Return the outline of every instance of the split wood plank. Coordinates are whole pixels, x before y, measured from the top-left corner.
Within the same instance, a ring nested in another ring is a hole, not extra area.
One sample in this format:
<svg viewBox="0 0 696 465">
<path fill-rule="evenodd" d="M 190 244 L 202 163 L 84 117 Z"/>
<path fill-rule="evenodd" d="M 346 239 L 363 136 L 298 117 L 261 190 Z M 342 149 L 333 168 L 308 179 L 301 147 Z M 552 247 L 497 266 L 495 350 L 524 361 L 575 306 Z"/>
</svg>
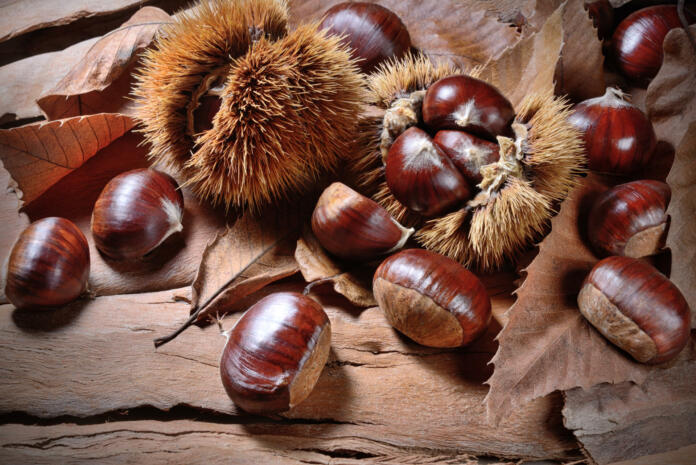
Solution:
<svg viewBox="0 0 696 465">
<path fill-rule="evenodd" d="M 367 445 L 377 438 L 389 447 L 430 450 L 445 454 L 483 454 L 503 457 L 545 459 L 566 458 L 574 454 L 578 444 L 561 425 L 560 396 L 545 397 L 525 405 L 497 428 L 486 424 L 483 402 L 487 389 L 483 382 L 491 372 L 487 364 L 496 349 L 493 338 L 499 327 L 495 327 L 470 348 L 459 350 L 428 349 L 417 345 L 394 333 L 377 307 L 360 312 L 334 293 L 319 296 L 332 321 L 333 338 L 330 359 L 311 397 L 285 415 L 285 421 L 269 426 L 277 435 L 296 434 L 308 437 L 325 436 L 341 448 L 371 453 Z M 157 293 L 101 297 L 92 301 L 78 302 L 54 312 L 33 314 L 15 311 L 8 305 L 0 307 L 0 413 L 21 412 L 42 418 L 65 415 L 81 417 L 149 405 L 164 410 L 180 405 L 226 414 L 242 423 L 252 418 L 238 411 L 226 395 L 219 379 L 218 358 L 225 341 L 216 326 L 190 328 L 175 340 L 155 351 L 152 338 L 169 333 L 188 317 L 189 305 L 172 300 L 184 290 L 171 290 Z M 299 285 L 285 282 L 263 290 L 267 292 Z M 224 319 L 224 327 L 231 327 L 239 314 Z"/>
<path fill-rule="evenodd" d="M 358 464 L 377 463 L 410 464 L 511 465 L 518 463 L 487 458 L 480 459 L 471 455 L 454 452 L 445 454 L 435 450 L 396 447 L 376 437 L 363 437 L 354 425 L 292 425 L 279 429 L 276 425 L 267 423 L 239 424 L 221 424 L 182 420 L 168 422 L 148 421 L 123 421 L 93 425 L 64 424 L 53 426 L 0 425 L 0 461 L 13 464 L 98 463 L 104 465 L 142 462 L 146 460 L 148 464 L 195 463 L 244 465 L 270 463 L 282 465 L 291 464 Z"/>
</svg>

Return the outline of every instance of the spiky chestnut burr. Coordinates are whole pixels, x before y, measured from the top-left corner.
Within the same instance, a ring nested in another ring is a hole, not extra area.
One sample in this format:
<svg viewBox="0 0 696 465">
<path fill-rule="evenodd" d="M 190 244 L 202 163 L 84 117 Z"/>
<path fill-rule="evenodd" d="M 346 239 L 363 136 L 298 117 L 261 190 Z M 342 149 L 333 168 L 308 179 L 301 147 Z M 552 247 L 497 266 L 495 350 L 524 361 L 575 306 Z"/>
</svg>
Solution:
<svg viewBox="0 0 696 465">
<path fill-rule="evenodd" d="M 236 405 L 248 412 L 266 414 L 286 411 L 303 401 L 312 391 L 328 358 L 331 338 L 331 326 L 328 317 L 320 305 L 311 298 L 297 293 L 283 292 L 270 295 L 260 300 L 245 312 L 228 334 L 228 341 L 223 350 L 220 363 L 220 373 L 224 388 Z"/>
<path fill-rule="evenodd" d="M 593 205 L 589 215 L 587 232 L 588 238 L 593 248 L 600 256 L 609 255 L 619 255 L 637 258 L 658 253 L 663 247 L 669 218 L 666 212 L 671 196 L 670 186 L 663 182 L 652 180 L 640 180 L 616 186 L 599 196 Z"/>
<path fill-rule="evenodd" d="M 585 149 L 589 168 L 596 171 L 625 175 L 634 173 L 647 165 L 653 156 L 657 142 L 652 124 L 645 114 L 637 107 L 628 102 L 626 95 L 619 89 L 608 87 L 603 96 L 589 99 L 578 104 L 569 118 L 569 122 L 583 133 Z"/>
<path fill-rule="evenodd" d="M 360 194 L 342 183 L 335 182 L 325 189 L 318 201 L 311 218 L 312 231 L 323 247 L 336 256 L 348 260 L 369 260 L 401 249 L 414 231 L 413 228 L 405 228 L 392 218 L 385 209 L 372 200 Z"/>
<path fill-rule="evenodd" d="M 281 0 L 205 0 L 164 27 L 153 48 L 145 53 L 134 92 L 138 103 L 137 114 L 146 140 L 150 145 L 150 159 L 179 170 L 181 179 L 199 196 L 226 207 L 258 209 L 308 190 L 322 174 L 334 169 L 353 141 L 363 95 L 363 78 L 347 47 L 336 37 L 319 30 L 317 24 L 302 25 L 290 33 L 287 28 L 287 4 Z"/>
<path fill-rule="evenodd" d="M 421 249 L 409 249 L 398 253 L 384 260 L 375 273 L 373 283 L 374 296 L 390 324 L 402 333 L 420 344 L 432 347 L 457 347 L 467 345 L 483 333 L 491 320 L 491 303 L 486 288 L 476 276 L 456 262 L 439 254 Z"/>
<path fill-rule="evenodd" d="M 684 297 L 679 290 L 671 281 L 650 265 L 640 260 L 628 257 L 612 256 L 597 263 L 585 280 L 578 297 L 578 304 L 581 312 L 595 328 L 614 344 L 627 352 L 635 359 L 640 362 L 653 364 L 665 362 L 675 357 L 688 343 L 690 331 L 690 309 Z"/>
<path fill-rule="evenodd" d="M 405 55 L 411 46 L 410 34 L 399 17 L 392 11 L 375 3 L 359 2 L 345 2 L 331 7 L 326 13 L 321 23 L 320 28 L 343 37 L 342 41 L 351 47 L 353 57 L 359 59 L 359 64 L 363 72 L 371 73 L 381 64 L 387 60 L 400 58 Z"/>
<path fill-rule="evenodd" d="M 427 88 L 443 77 L 463 74 L 462 70 L 446 64 L 437 64 L 422 56 L 407 55 L 403 60 L 392 63 L 369 77 L 369 87 L 374 105 L 382 109 L 384 113 L 372 115 L 361 122 L 361 150 L 356 153 L 352 165 L 362 172 L 355 183 L 361 191 L 370 194 L 402 224 L 417 227 L 416 240 L 428 249 L 438 252 L 464 264 L 484 270 L 496 269 L 527 247 L 542 234 L 553 213 L 552 204 L 564 198 L 576 182 L 576 175 L 582 172 L 583 158 L 580 134 L 567 121 L 570 111 L 567 101 L 550 96 L 528 95 L 516 108 L 517 114 L 512 126 L 515 137 L 498 137 L 499 161 L 481 167 L 482 179 L 473 198 L 451 213 L 429 219 L 410 211 L 394 197 L 385 180 L 384 162 L 395 139 L 411 126 L 424 126 L 421 108 Z M 470 75 L 477 77 L 475 69 Z"/>
<path fill-rule="evenodd" d="M 18 308 L 27 309 L 40 309 L 64 305 L 74 300 L 86 289 L 90 266 L 90 257 L 88 244 L 84 235 L 74 223 L 64 218 L 50 217 L 34 222 L 22 232 L 11 250 L 4 275 L 5 293 L 10 302 Z"/>
</svg>

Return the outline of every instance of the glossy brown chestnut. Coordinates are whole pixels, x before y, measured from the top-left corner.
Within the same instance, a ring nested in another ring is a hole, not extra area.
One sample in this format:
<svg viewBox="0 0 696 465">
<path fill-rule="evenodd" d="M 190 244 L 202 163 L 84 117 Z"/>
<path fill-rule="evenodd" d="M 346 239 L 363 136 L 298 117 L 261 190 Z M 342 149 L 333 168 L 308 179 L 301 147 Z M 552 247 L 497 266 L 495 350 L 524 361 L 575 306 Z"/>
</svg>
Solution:
<svg viewBox="0 0 696 465">
<path fill-rule="evenodd" d="M 91 229 L 97 248 L 106 256 L 116 260 L 140 258 L 153 250 L 172 234 L 183 229 L 182 222 L 184 203 L 183 196 L 175 180 L 167 174 L 151 169 L 136 169 L 116 176 L 105 186 L 94 206 L 91 222 Z"/>
<path fill-rule="evenodd" d="M 386 210 L 375 202 L 341 183 L 335 182 L 324 190 L 312 214 L 311 225 L 313 232 L 323 247 L 336 256 L 349 260 L 368 260 L 401 249 L 415 230 L 411 228 L 405 228 L 392 218 Z"/>
<path fill-rule="evenodd" d="M 453 129 L 463 130 L 490 140 L 495 140 L 497 135 L 510 135 L 510 126 L 514 116 L 514 111 L 512 105 L 496 88 L 481 80 L 464 75 L 454 75 L 438 80 L 427 89 L 422 106 L 422 113 L 425 124 L 432 130 Z"/>
<path fill-rule="evenodd" d="M 366 73 L 372 72 L 382 63 L 389 59 L 397 59 L 403 57 L 411 47 L 411 42 L 409 34 L 404 24 L 394 12 L 377 4 L 364 2 L 345 2 L 334 6 L 327 11 L 320 27 L 334 34 L 344 36 L 344 41 L 352 50 L 352 57 L 360 59 L 359 64 L 362 71 Z"/>
<path fill-rule="evenodd" d="M 480 183 L 483 179 L 480 171 L 481 167 L 499 160 L 499 148 L 498 144 L 482 139 L 462 131 L 448 130 L 437 131 L 433 141 L 436 145 L 440 147 L 453 162 L 457 169 L 462 173 L 472 186 Z"/>
<path fill-rule="evenodd" d="M 631 80 L 644 85 L 648 83 L 658 72 L 663 60 L 663 42 L 665 37 L 670 30 L 682 26 L 677 13 L 677 7 L 673 5 L 657 5 L 638 10 L 627 17 L 618 25 L 612 37 L 611 48 L 614 61 L 621 73 Z M 689 22 L 693 22 L 694 17 L 688 17 Z"/>
<path fill-rule="evenodd" d="M 491 317 L 491 303 L 486 288 L 476 276 L 458 263 L 442 255 L 422 249 L 408 249 L 400 252 L 388 258 L 378 267 L 373 280 L 373 289 L 377 302 L 391 325 L 402 333 L 422 345 L 434 347 L 457 347 L 467 345 L 483 333 L 489 324 Z"/>
<path fill-rule="evenodd" d="M 471 192 L 465 179 L 442 149 L 435 145 L 429 135 L 417 127 L 411 127 L 398 136 L 390 148 L 385 165 L 385 176 L 387 185 L 396 199 L 409 209 L 424 216 L 428 217 L 440 214 L 471 198 Z"/>
<path fill-rule="evenodd" d="M 10 302 L 18 308 L 40 308 L 64 305 L 76 299 L 86 288 L 89 274 L 90 260 L 88 243 L 84 235 L 74 223 L 64 218 L 50 217 L 35 221 L 21 233 L 9 255 L 6 273 L 5 293 Z"/>
<path fill-rule="evenodd" d="M 229 333 L 228 341 L 223 350 L 220 365 L 221 380 L 227 393 L 237 406 L 248 412 L 265 414 L 286 411 L 303 401 L 312 391 L 327 360 L 330 348 L 331 326 L 328 317 L 319 304 L 312 299 L 297 293 L 283 292 L 269 295 L 259 301 L 245 312 Z"/>
<path fill-rule="evenodd" d="M 687 344 L 690 334 L 690 309 L 685 299 L 679 290 L 672 282 L 650 265 L 640 260 L 628 257 L 613 256 L 604 259 L 597 264 L 586 278 L 578 298 L 578 304 L 581 312 L 595 328 L 614 344 L 627 352 L 637 361 L 645 363 L 662 363 L 675 357 Z"/>
<path fill-rule="evenodd" d="M 646 166 L 655 152 L 656 137 L 651 123 L 640 109 L 626 101 L 622 92 L 614 88 L 608 88 L 603 96 L 586 100 L 577 105 L 569 119 L 570 123 L 583 133 L 584 141 L 589 168 L 596 171 L 627 175 L 631 174 Z"/>
<path fill-rule="evenodd" d="M 602 40 L 608 39 L 611 35 L 613 29 L 614 15 L 614 10 L 609 0 L 597 0 L 593 1 L 585 1 L 584 6 L 598 31 L 598 37 Z"/>
<path fill-rule="evenodd" d="M 640 180 L 616 186 L 604 193 L 595 202 L 588 218 L 588 238 L 593 248 L 600 256 L 617 255 L 639 258 L 657 253 L 663 248 L 668 219 L 666 212 L 671 196 L 671 189 L 666 183 L 653 180 Z"/>
</svg>

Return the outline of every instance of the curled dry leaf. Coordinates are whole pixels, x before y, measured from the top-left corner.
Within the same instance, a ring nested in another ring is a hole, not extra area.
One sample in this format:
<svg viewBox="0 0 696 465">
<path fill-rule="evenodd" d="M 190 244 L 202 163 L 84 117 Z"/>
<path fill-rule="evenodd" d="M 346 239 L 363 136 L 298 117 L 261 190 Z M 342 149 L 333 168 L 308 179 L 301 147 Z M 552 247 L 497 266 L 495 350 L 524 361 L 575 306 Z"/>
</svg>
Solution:
<svg viewBox="0 0 696 465">
<path fill-rule="evenodd" d="M 604 66 L 604 56 L 602 52 L 602 44 L 587 11 L 584 7 L 585 0 L 568 0 L 563 8 L 562 18 L 563 32 L 563 46 L 560 59 L 556 68 L 556 86 L 557 94 L 567 94 L 576 100 L 583 100 L 604 94 L 605 89 Z M 530 19 L 531 27 L 540 27 L 555 10 L 560 2 L 556 0 L 537 0 L 534 14 Z"/>
<path fill-rule="evenodd" d="M 666 247 L 672 250 L 671 280 L 677 285 L 684 295 L 692 311 L 692 328 L 696 328 L 696 250 L 694 246 L 696 242 L 696 223 L 694 219 L 696 215 L 696 120 L 687 129 L 685 136 L 677 149 L 673 166 L 667 178 L 667 182 L 670 186 L 672 191 L 672 198 L 667 212 L 671 217 L 670 227 L 666 242 Z"/>
<path fill-rule="evenodd" d="M 565 393 L 566 400 L 563 410 L 565 426 L 573 431 L 585 450 L 598 465 L 603 465 L 673 450 L 696 443 L 696 361 L 682 361 L 664 369 L 653 369 L 641 386 L 628 382 L 617 384 L 600 384 L 588 390 L 576 388 Z M 692 334 L 690 347 L 681 354 L 680 359 L 693 358 L 696 342 Z M 656 459 L 652 463 L 678 463 Z"/>
<path fill-rule="evenodd" d="M 581 212 L 586 212 L 593 198 L 608 187 L 593 175 L 588 175 L 562 204 L 559 213 L 551 222 L 551 233 L 539 244 L 539 253 L 526 269 L 527 277 L 516 293 L 517 299 L 508 312 L 508 320 L 498 337 L 499 348 L 492 361 L 495 366 L 493 376 L 486 382 L 491 386 L 486 401 L 489 421 L 496 423 L 527 402 L 555 391 L 580 387 L 587 388 L 602 382 L 644 381 L 648 368 L 633 361 L 603 338 L 583 317 L 577 307 L 576 298 L 585 277 L 597 261 L 581 236 L 580 229 L 584 230 Z"/>
<path fill-rule="evenodd" d="M 171 340 L 192 324 L 226 313 L 231 304 L 275 281 L 296 273 L 299 269 L 294 257 L 295 244 L 300 233 L 301 224 L 307 218 L 301 210 L 281 206 L 275 210 L 264 212 L 263 217 L 259 218 L 247 213 L 225 232 L 217 236 L 207 247 L 203 254 L 197 275 L 192 285 L 191 316 L 179 329 L 170 335 L 157 339 L 154 345 L 159 346 Z"/>
<path fill-rule="evenodd" d="M 36 101 L 48 119 L 59 119 L 79 115 L 98 113 L 129 113 L 130 100 L 127 99 L 132 84 L 132 72 L 139 53 L 151 43 L 161 24 L 169 22 L 172 18 L 161 9 L 153 7 L 144 7 L 136 12 L 132 17 L 119 28 L 104 35 L 91 47 L 85 55 L 55 87 Z"/>
<path fill-rule="evenodd" d="M 401 19 L 408 29 L 413 45 L 432 58 L 444 58 L 465 69 L 486 63 L 489 58 L 496 57 L 519 40 L 519 35 L 514 29 L 498 21 L 495 17 L 488 15 L 484 6 L 473 0 L 404 1 L 400 0 L 379 0 L 379 4 L 395 12 Z M 296 0 L 291 3 L 290 17 L 295 21 L 314 19 L 318 19 L 332 6 L 344 0 Z"/>
<path fill-rule="evenodd" d="M 696 52 L 691 45 L 685 30 L 677 28 L 670 31 L 663 42 L 664 56 L 662 65 L 657 75 L 651 82 L 647 90 L 646 103 L 647 113 L 654 126 L 658 139 L 670 142 L 674 147 L 678 147 L 682 139 L 689 128 L 696 120 Z M 693 35 L 696 35 L 696 24 L 689 27 Z"/>
<path fill-rule="evenodd" d="M 0 42 L 40 29 L 65 25 L 83 18 L 112 14 L 129 8 L 142 6 L 143 0 L 91 0 L 87 2 L 31 0 L 22 0 L 20 1 L 4 1 L 0 6 Z"/>
<path fill-rule="evenodd" d="M 52 89 L 68 71 L 79 62 L 87 51 L 99 38 L 93 38 L 71 46 L 63 50 L 32 56 L 0 67 L 0 80 L 3 84 L 3 97 L 0 101 L 0 125 L 18 120 L 37 119 L 42 117 L 42 113 L 36 102 L 37 97 Z M 51 72 L 36 72 L 36 70 L 51 70 Z M 32 79 L 26 79 L 29 75 Z"/>
<path fill-rule="evenodd" d="M 538 32 L 527 37 L 501 55 L 498 59 L 492 60 L 482 69 L 479 77 L 496 86 L 516 108 L 526 95 L 534 93 L 542 95 L 552 94 L 554 90 L 554 74 L 563 42 L 562 7 L 559 7 L 555 12 L 551 14 Z"/>
<path fill-rule="evenodd" d="M 86 116 L 81 116 L 49 122 L 42 122 L 0 131 L 0 158 L 21 191 L 24 205 L 28 205 L 59 180 L 80 167 L 97 153 L 127 132 L 135 124 L 131 118 L 123 115 L 103 113 Z"/>
<path fill-rule="evenodd" d="M 331 258 L 321 246 L 316 238 L 309 230 L 305 229 L 301 237 L 297 242 L 295 253 L 295 259 L 304 278 L 307 282 L 332 282 L 334 290 L 345 297 L 353 304 L 359 307 L 369 307 L 377 305 L 371 287 L 371 281 L 373 270 L 365 266 L 364 269 L 345 271 Z"/>
</svg>

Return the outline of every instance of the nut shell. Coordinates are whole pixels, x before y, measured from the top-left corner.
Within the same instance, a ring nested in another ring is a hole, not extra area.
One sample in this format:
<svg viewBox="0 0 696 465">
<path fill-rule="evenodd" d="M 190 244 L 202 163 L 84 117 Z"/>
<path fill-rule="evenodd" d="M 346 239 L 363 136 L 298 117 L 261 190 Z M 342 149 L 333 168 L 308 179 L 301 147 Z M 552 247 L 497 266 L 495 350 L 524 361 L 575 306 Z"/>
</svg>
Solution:
<svg viewBox="0 0 696 465">
<path fill-rule="evenodd" d="M 453 75 L 439 80 L 428 88 L 423 102 L 422 111 L 424 123 L 432 130 L 455 129 L 467 131 L 481 137 L 493 140 L 499 135 L 511 135 L 510 125 L 515 115 L 512 105 L 495 87 L 481 80 L 465 75 Z"/>
<path fill-rule="evenodd" d="M 326 13 L 320 27 L 334 34 L 344 36 L 343 42 L 351 48 L 353 58 L 360 59 L 359 66 L 364 73 L 370 73 L 386 60 L 401 58 L 407 53 L 411 46 L 410 36 L 405 26 L 398 16 L 390 10 L 377 4 L 364 2 L 346 2 L 331 7 Z"/>
<path fill-rule="evenodd" d="M 183 195 L 175 180 L 167 174 L 151 169 L 137 169 L 118 175 L 106 185 L 95 203 L 91 223 L 91 227 L 96 246 L 104 255 L 117 260 L 140 258 L 153 250 L 172 234 L 183 229 L 182 222 L 184 203 Z"/>
<path fill-rule="evenodd" d="M 675 357 L 688 343 L 690 332 L 690 309 L 685 299 L 679 290 L 672 282 L 650 265 L 640 260 L 628 257 L 613 256 L 600 261 L 592 270 L 585 280 L 578 298 L 578 304 L 581 312 L 595 328 L 614 344 L 627 352 L 635 359 L 640 362 L 653 364 L 665 362 Z"/>
<path fill-rule="evenodd" d="M 657 141 L 652 124 L 640 109 L 626 101 L 622 92 L 608 87 L 604 96 L 587 100 L 577 105 L 568 120 L 574 127 L 583 132 L 584 142 L 589 168 L 596 171 L 627 175 L 634 173 L 647 165 L 654 154 Z"/>
<path fill-rule="evenodd" d="M 336 182 L 327 187 L 320 197 L 311 218 L 312 231 L 323 247 L 336 256 L 349 260 L 368 260 L 401 248 L 414 232 L 413 228 L 405 228 L 393 219 L 385 209 L 372 200 L 358 193 L 341 183 Z"/>
<path fill-rule="evenodd" d="M 455 347 L 467 345 L 482 334 L 489 324 L 491 317 L 491 304 L 486 288 L 477 277 L 455 261 L 436 253 L 420 249 L 409 249 L 398 253 L 385 260 L 376 271 L 373 282 L 373 288 L 376 300 L 384 312 L 389 323 L 399 331 L 420 344 L 433 347 Z"/>
<path fill-rule="evenodd" d="M 411 127 L 402 133 L 394 142 L 389 150 L 385 166 L 385 175 L 386 183 L 396 199 L 412 211 L 427 217 L 440 214 L 471 198 L 471 192 L 465 179 L 442 149 L 435 145 L 429 135 L 417 127 Z"/>
<path fill-rule="evenodd" d="M 670 187 L 666 183 L 652 180 L 640 180 L 616 186 L 601 195 L 596 201 L 590 213 L 588 223 L 588 238 L 593 248 L 600 256 L 613 255 L 620 255 L 638 258 L 655 254 L 663 248 L 668 221 L 666 210 L 671 197 Z"/>
<path fill-rule="evenodd" d="M 223 350 L 220 365 L 220 372 L 223 385 L 227 393 L 237 406 L 250 413 L 273 413 L 285 411 L 300 403 L 310 394 L 327 360 L 330 348 L 331 328 L 328 317 L 319 304 L 312 299 L 297 293 L 283 292 L 269 295 L 259 301 L 245 312 L 229 333 L 229 339 Z"/>
<path fill-rule="evenodd" d="M 90 260 L 88 243 L 84 235 L 74 223 L 64 218 L 50 217 L 35 221 L 21 233 L 9 255 L 5 287 L 5 293 L 10 302 L 18 308 L 38 308 L 60 306 L 75 300 L 86 288 L 89 274 Z"/>
<path fill-rule="evenodd" d="M 482 180 L 481 167 L 499 160 L 499 148 L 498 144 L 482 139 L 462 131 L 448 130 L 437 131 L 437 133 L 432 141 L 441 148 L 452 161 L 457 168 L 472 185 L 479 184 Z"/>
<path fill-rule="evenodd" d="M 678 16 L 676 5 L 657 5 L 638 10 L 627 17 L 618 25 L 612 37 L 611 48 L 615 64 L 623 75 L 637 83 L 646 85 L 658 72 L 663 60 L 663 42 L 665 37 L 670 30 L 682 26 Z"/>
</svg>

